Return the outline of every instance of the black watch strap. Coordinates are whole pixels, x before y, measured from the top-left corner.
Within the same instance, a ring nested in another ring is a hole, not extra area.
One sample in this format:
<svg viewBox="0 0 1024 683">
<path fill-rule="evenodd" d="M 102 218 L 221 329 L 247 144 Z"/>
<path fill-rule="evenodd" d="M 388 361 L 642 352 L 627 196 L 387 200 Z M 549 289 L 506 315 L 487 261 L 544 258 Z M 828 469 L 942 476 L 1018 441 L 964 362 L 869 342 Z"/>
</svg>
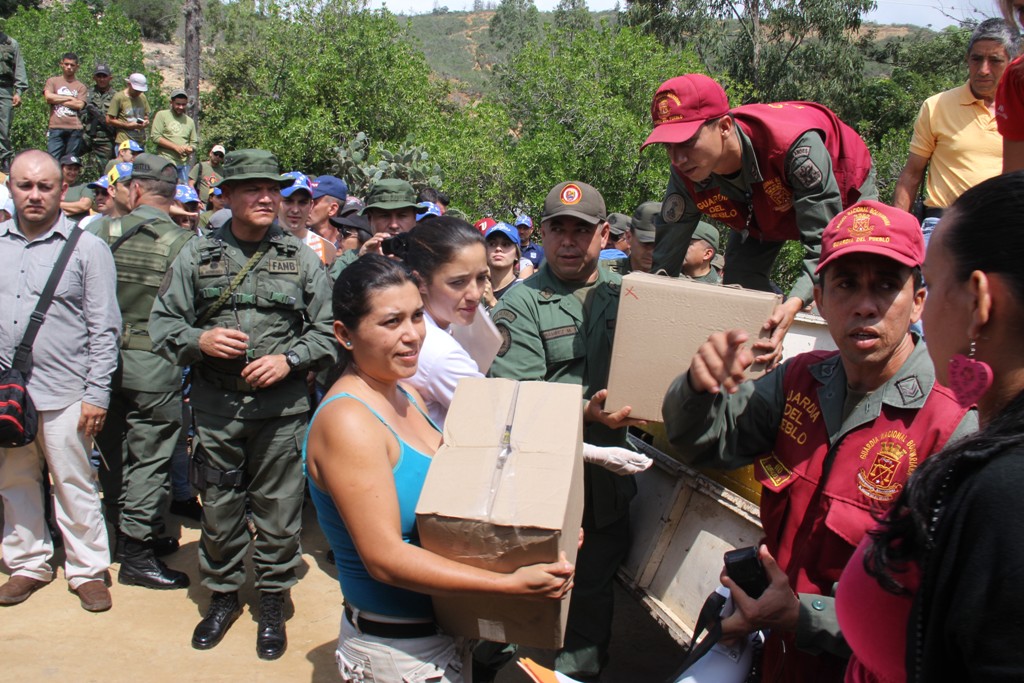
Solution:
<svg viewBox="0 0 1024 683">
<path fill-rule="evenodd" d="M 288 364 L 290 368 L 295 369 L 301 364 L 301 360 L 297 353 L 293 350 L 288 350 L 284 355 Z"/>
</svg>

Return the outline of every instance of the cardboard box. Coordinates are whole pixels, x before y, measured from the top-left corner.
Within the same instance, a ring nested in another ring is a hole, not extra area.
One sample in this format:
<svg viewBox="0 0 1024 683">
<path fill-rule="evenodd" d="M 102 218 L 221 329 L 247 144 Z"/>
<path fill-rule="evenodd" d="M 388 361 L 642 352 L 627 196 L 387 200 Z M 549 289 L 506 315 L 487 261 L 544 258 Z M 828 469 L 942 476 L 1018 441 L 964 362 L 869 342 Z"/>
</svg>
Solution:
<svg viewBox="0 0 1024 683">
<path fill-rule="evenodd" d="M 563 551 L 570 562 L 575 562 L 584 501 L 582 446 L 582 388 L 575 385 L 467 377 L 459 382 L 444 426 L 444 444 L 434 457 L 416 508 L 418 535 L 424 548 L 458 562 L 507 574 L 525 565 L 556 562 Z M 496 596 L 434 597 L 435 616 L 446 632 L 456 635 L 555 650 L 562 646 L 569 601 L 541 600 Z"/>
<path fill-rule="evenodd" d="M 734 329 L 745 329 L 752 339 L 769 336 L 761 328 L 781 299 L 778 295 L 643 273 L 632 273 L 624 276 L 619 304 L 608 385 L 607 410 L 614 411 L 628 405 L 632 407 L 631 417 L 657 422 L 663 421 L 661 407 L 665 392 L 677 376 L 688 371 L 690 362 L 699 347 L 713 332 Z M 763 373 L 763 368 L 753 365 L 746 375 L 753 377 Z"/>
</svg>

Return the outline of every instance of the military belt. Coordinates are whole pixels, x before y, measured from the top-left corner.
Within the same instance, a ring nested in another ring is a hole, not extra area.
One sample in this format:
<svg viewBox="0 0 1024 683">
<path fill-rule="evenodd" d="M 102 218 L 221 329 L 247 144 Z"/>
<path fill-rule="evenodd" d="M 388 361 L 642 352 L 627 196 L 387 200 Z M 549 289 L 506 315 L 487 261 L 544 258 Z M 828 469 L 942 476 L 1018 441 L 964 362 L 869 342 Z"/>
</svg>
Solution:
<svg viewBox="0 0 1024 683">
<path fill-rule="evenodd" d="M 126 325 L 123 330 L 122 334 L 121 349 L 136 350 L 151 352 L 153 351 L 153 344 L 151 339 L 146 331 L 134 328 L 130 325 Z"/>
<path fill-rule="evenodd" d="M 211 372 L 201 372 L 202 376 L 204 380 L 223 390 L 244 393 L 254 393 L 260 390 L 251 385 L 240 377 L 221 373 Z"/>
</svg>

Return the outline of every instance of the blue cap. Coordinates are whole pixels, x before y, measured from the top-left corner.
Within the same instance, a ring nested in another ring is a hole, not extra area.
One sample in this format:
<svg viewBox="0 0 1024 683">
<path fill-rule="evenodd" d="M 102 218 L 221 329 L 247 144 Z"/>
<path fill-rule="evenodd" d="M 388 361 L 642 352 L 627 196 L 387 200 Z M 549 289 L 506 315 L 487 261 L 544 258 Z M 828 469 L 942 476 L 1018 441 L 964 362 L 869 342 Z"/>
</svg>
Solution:
<svg viewBox="0 0 1024 683">
<path fill-rule="evenodd" d="M 417 222 L 428 216 L 435 216 L 439 217 L 443 215 L 439 207 L 434 202 L 424 202 L 417 204 L 417 213 L 416 220 Z"/>
<path fill-rule="evenodd" d="M 133 152 L 143 152 L 144 148 L 140 145 L 133 139 L 128 139 L 119 144 L 119 151 L 126 148 Z"/>
<path fill-rule="evenodd" d="M 222 194 L 222 190 L 220 187 L 216 187 L 211 190 L 210 194 L 214 195 L 215 196 L 221 196 Z"/>
<path fill-rule="evenodd" d="M 108 175 L 111 185 L 121 180 L 128 180 L 131 178 L 133 170 L 133 163 L 129 162 L 121 162 L 116 164 Z"/>
<path fill-rule="evenodd" d="M 525 225 L 530 228 L 534 228 L 532 219 L 528 215 L 522 214 L 516 217 L 513 224 L 517 227 L 520 225 Z"/>
<path fill-rule="evenodd" d="M 191 186 L 179 184 L 176 188 L 174 200 L 184 204 L 192 202 L 199 202 L 199 197 L 196 191 Z"/>
<path fill-rule="evenodd" d="M 320 175 L 312 184 L 312 196 L 314 200 L 325 196 L 331 196 L 343 203 L 347 200 L 348 190 L 345 180 L 329 175 Z"/>
<path fill-rule="evenodd" d="M 300 190 L 308 192 L 312 197 L 313 191 L 312 181 L 304 174 L 298 171 L 290 171 L 281 175 L 285 177 L 293 179 L 293 183 L 286 187 L 282 188 L 281 193 L 282 197 L 289 197 L 295 192 Z"/>
<path fill-rule="evenodd" d="M 512 226 L 504 222 L 500 222 L 488 229 L 484 236 L 485 240 L 495 233 L 500 233 L 507 237 L 517 248 L 520 248 L 520 240 L 517 230 Z"/>
<path fill-rule="evenodd" d="M 110 185 L 110 181 L 108 175 L 103 175 L 97 180 L 88 184 L 87 187 L 90 189 L 109 189 Z"/>
</svg>

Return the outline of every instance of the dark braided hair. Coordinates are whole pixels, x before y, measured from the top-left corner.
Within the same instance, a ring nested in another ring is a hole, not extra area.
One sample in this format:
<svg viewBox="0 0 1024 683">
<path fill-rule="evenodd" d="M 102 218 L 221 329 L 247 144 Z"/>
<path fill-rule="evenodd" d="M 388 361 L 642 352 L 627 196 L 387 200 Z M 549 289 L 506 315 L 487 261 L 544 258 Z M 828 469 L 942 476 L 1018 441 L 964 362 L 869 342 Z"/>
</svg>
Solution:
<svg viewBox="0 0 1024 683">
<path fill-rule="evenodd" d="M 885 590 L 900 595 L 908 592 L 894 575 L 904 570 L 909 562 L 922 563 L 932 548 L 933 517 L 942 503 L 948 501 L 956 486 L 995 457 L 1024 442 L 1024 395 L 1022 391 L 977 433 L 948 446 L 940 452 L 926 459 L 909 480 L 903 492 L 881 522 L 879 528 L 869 532 L 872 541 L 864 556 L 864 568 Z M 1024 233 L 1020 219 L 1024 212 L 1024 170 L 992 178 L 966 191 L 945 214 L 933 239 L 939 237 L 954 260 L 954 278 L 965 283 L 973 272 L 997 273 L 1006 279 L 1015 298 L 1024 306 Z"/>
</svg>

